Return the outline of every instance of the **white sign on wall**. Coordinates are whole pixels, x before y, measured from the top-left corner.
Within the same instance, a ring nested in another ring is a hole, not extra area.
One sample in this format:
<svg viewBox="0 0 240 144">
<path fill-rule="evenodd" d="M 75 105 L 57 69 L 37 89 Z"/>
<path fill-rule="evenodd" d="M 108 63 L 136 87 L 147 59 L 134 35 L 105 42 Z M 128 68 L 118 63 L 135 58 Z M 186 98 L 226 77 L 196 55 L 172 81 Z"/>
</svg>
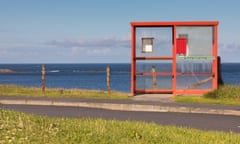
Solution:
<svg viewBox="0 0 240 144">
<path fill-rule="evenodd" d="M 152 53 L 153 51 L 153 39 L 155 38 L 151 37 L 147 37 L 149 38 L 142 38 L 142 53 Z"/>
</svg>

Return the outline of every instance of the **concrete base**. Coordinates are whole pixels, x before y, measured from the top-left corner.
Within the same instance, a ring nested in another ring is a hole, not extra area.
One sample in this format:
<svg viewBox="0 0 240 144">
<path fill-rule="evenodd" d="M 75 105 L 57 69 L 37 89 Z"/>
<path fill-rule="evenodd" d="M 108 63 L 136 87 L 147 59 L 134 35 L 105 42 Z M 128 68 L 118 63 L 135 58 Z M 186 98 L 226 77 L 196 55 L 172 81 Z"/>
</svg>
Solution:
<svg viewBox="0 0 240 144">
<path fill-rule="evenodd" d="M 138 100 L 141 101 L 153 101 L 168 102 L 172 102 L 172 100 L 173 94 L 139 94 L 137 95 L 136 95 L 132 97 L 130 97 L 130 99 L 138 101 Z"/>
</svg>

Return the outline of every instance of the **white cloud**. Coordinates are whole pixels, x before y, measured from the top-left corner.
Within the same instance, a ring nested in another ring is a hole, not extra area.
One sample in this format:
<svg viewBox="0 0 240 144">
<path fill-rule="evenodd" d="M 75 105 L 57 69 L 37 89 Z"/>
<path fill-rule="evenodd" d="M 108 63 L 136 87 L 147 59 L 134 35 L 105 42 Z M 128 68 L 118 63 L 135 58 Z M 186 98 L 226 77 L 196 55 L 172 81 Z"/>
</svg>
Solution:
<svg viewBox="0 0 240 144">
<path fill-rule="evenodd" d="M 109 48 L 90 48 L 86 47 L 88 48 L 78 47 L 74 47 L 70 49 L 70 55 L 74 57 L 83 56 L 83 55 L 88 56 L 92 56 L 103 55 L 107 55 L 111 53 L 111 49 Z"/>
<path fill-rule="evenodd" d="M 222 52 L 240 52 L 240 44 L 234 43 L 230 43 L 226 44 L 220 43 L 218 47 L 219 47 L 219 51 Z"/>
<path fill-rule="evenodd" d="M 102 49 L 97 49 L 89 50 L 88 49 L 87 54 L 92 55 L 107 55 L 111 53 L 111 49 L 109 48 L 106 48 Z"/>
<path fill-rule="evenodd" d="M 101 62 L 114 61 L 119 62 L 128 60 L 128 56 L 127 54 L 130 49 L 130 40 L 126 37 L 118 39 L 114 38 L 109 38 L 94 40 L 89 40 L 77 41 L 71 40 L 65 41 L 59 42 L 61 41 L 54 41 L 50 44 L 36 43 L 30 42 L 32 43 L 18 42 L 10 42 L 0 43 L 0 63 L 44 63 L 46 62 L 51 63 L 55 63 L 78 62 Z M 124 48 L 129 46 L 129 49 Z"/>
<path fill-rule="evenodd" d="M 55 40 L 45 43 L 48 45 L 59 47 L 90 47 L 107 48 L 105 47 L 112 48 L 117 47 L 130 48 L 130 45 L 131 41 L 129 37 L 124 37 L 119 39 L 115 38 L 105 38 L 101 39 L 87 40 L 62 40 L 64 41 Z"/>
<path fill-rule="evenodd" d="M 74 56 L 79 56 L 79 54 L 84 53 L 86 52 L 86 48 L 74 47 L 72 47 L 70 53 L 70 55 L 76 57 Z"/>
<path fill-rule="evenodd" d="M 88 61 L 95 62 L 106 62 L 110 61 L 119 62 L 125 62 L 130 60 L 131 46 L 131 34 L 118 38 L 107 38 L 88 40 L 65 40 L 61 41 L 59 40 L 55 40 L 45 43 L 38 43 L 30 42 L 32 43 L 22 42 L 0 42 L 0 63 L 15 63 L 38 62 L 38 63 L 45 62 L 90 62 Z M 219 43 L 219 54 L 222 58 L 223 62 L 240 62 L 239 54 L 240 52 L 240 44 L 236 43 Z M 163 39 L 161 42 L 164 43 Z"/>
<path fill-rule="evenodd" d="M 63 52 L 66 52 L 61 54 L 66 57 L 68 54 L 68 57 L 77 58 L 81 57 L 82 58 L 90 59 L 92 60 L 96 58 L 96 59 L 100 57 L 104 59 L 114 59 L 115 56 L 116 58 L 116 54 L 123 50 L 125 54 L 129 50 L 130 53 L 130 45 L 131 42 L 130 35 L 127 35 L 120 38 L 113 38 L 115 37 L 97 39 L 89 40 L 65 40 L 61 41 L 59 40 L 55 40 L 45 43 L 46 45 L 54 48 L 54 47 L 65 51 Z M 129 49 L 125 49 L 125 48 L 129 48 Z M 129 58 L 124 58 L 127 59 Z"/>
<path fill-rule="evenodd" d="M 234 43 L 230 43 L 226 44 L 220 43 L 218 46 L 219 53 L 219 57 L 220 55 L 222 59 L 222 62 L 240 62 L 239 54 L 240 52 L 240 44 Z"/>
</svg>

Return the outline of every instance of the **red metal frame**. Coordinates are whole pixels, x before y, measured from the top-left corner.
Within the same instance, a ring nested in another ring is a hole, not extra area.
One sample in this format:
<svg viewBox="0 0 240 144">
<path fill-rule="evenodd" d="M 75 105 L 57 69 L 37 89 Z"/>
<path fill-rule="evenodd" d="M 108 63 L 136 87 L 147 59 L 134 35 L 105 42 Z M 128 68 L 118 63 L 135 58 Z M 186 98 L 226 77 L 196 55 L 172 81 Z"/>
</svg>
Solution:
<svg viewBox="0 0 240 144">
<path fill-rule="evenodd" d="M 214 90 L 218 88 L 217 77 L 218 77 L 218 73 L 217 69 L 218 67 L 217 63 L 218 49 L 217 51 L 218 45 L 218 29 L 217 27 L 219 22 L 217 21 L 197 21 L 193 22 L 189 21 L 187 22 L 183 22 L 177 21 L 179 22 L 132 22 L 131 25 L 132 31 L 131 29 L 132 35 L 132 40 L 131 61 L 131 91 L 130 96 L 134 96 L 137 93 L 173 93 L 174 95 L 185 94 L 202 94 L 207 92 L 211 90 Z M 212 85 L 212 89 L 194 90 L 177 90 L 176 87 L 176 77 L 179 73 L 176 72 L 176 48 L 177 50 L 176 41 L 176 27 L 179 26 L 213 26 L 214 30 L 213 34 L 212 55 L 214 58 L 212 62 L 212 72 L 213 76 Z M 172 57 L 136 57 L 136 27 L 171 27 L 173 35 L 172 33 L 173 38 L 172 43 Z M 170 90 L 136 90 L 136 60 L 172 60 L 172 76 L 173 74 L 172 83 L 172 89 Z"/>
<path fill-rule="evenodd" d="M 131 51 L 132 49 L 131 54 L 131 91 L 130 96 L 134 96 L 134 95 L 136 91 L 136 75 L 135 73 L 136 69 L 135 71 L 136 67 L 136 58 L 135 60 L 136 55 L 136 51 L 135 46 L 136 48 L 135 40 L 136 42 L 135 30 L 135 26 L 132 26 L 132 47 Z"/>
<path fill-rule="evenodd" d="M 212 72 L 214 76 L 214 78 L 212 82 L 213 82 L 213 88 L 214 90 L 218 88 L 218 60 L 217 62 L 218 58 L 217 60 L 218 52 L 218 32 L 217 25 L 214 25 L 214 32 L 213 47 L 212 52 L 214 57 L 213 61 L 212 70 L 214 72 Z"/>
<path fill-rule="evenodd" d="M 173 60 L 172 67 L 172 71 L 173 75 L 172 84 L 173 93 L 177 92 L 176 91 L 176 46 L 177 48 L 176 43 L 176 25 L 174 25 L 173 28 L 172 32 L 173 32 L 172 36 L 173 34 L 173 39 L 172 48 L 173 46 L 172 51 Z"/>
</svg>

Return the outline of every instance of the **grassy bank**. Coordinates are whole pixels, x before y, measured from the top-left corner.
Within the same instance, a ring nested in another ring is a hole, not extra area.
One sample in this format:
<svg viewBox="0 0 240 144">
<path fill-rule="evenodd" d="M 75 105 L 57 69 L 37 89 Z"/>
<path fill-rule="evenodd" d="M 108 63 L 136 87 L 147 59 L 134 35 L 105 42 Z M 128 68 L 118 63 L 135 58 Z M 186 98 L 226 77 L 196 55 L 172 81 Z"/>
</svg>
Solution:
<svg viewBox="0 0 240 144">
<path fill-rule="evenodd" d="M 127 99 L 128 97 L 127 93 L 115 92 L 114 91 L 109 94 L 107 92 L 98 90 L 90 90 L 72 89 L 61 89 L 47 88 L 44 95 L 42 92 L 42 90 L 41 88 L 29 87 L 15 86 L 9 85 L 0 85 L 0 96 L 20 96 L 39 97 L 55 97 L 55 98 L 59 97 L 63 97 L 82 98 L 103 98 L 112 99 Z"/>
<path fill-rule="evenodd" d="M 203 103 L 214 104 L 231 105 L 239 105 L 240 107 L 240 86 L 230 85 L 222 85 L 224 86 L 220 86 L 219 89 L 205 94 L 206 95 L 200 96 L 178 96 L 173 99 L 177 102 L 194 103 Z"/>
<path fill-rule="evenodd" d="M 175 126 L 161 126 L 154 124 L 150 124 L 142 122 L 117 121 L 113 120 L 91 119 L 87 119 L 53 118 L 49 118 L 47 117 L 30 115 L 17 112 L 8 111 L 6 110 L 0 109 L 0 143 L 105 143 L 103 144 L 112 143 L 122 143 L 127 144 L 134 143 L 140 143 L 144 144 L 148 143 L 181 144 L 203 144 L 201 143 L 232 144 L 239 143 L 240 139 L 240 134 L 217 132 L 209 132 L 192 129 L 173 127 Z"/>
</svg>

